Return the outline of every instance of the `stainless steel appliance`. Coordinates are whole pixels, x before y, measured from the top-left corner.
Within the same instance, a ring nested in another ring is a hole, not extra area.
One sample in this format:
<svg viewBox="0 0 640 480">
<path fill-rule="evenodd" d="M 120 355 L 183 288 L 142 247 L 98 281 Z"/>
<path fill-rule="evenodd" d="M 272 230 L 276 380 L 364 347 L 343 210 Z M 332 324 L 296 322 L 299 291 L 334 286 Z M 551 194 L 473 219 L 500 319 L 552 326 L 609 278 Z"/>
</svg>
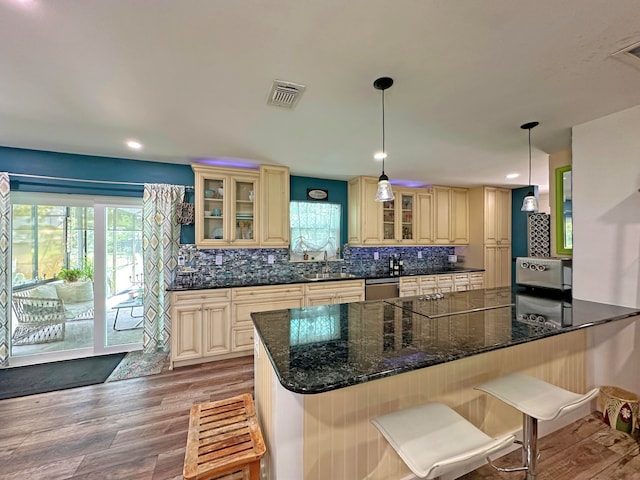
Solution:
<svg viewBox="0 0 640 480">
<path fill-rule="evenodd" d="M 537 287 L 564 291 L 571 290 L 572 286 L 572 265 L 571 258 L 519 257 L 516 260 L 516 284 L 528 287 Z"/>
<path fill-rule="evenodd" d="M 365 300 L 374 300 L 391 298 L 395 298 L 399 296 L 399 277 L 385 277 L 387 278 L 365 279 Z"/>
<path fill-rule="evenodd" d="M 518 321 L 530 324 L 551 328 L 555 328 L 564 327 L 572 325 L 572 305 L 568 300 L 536 296 L 519 293 L 515 295 L 516 317 Z"/>
</svg>

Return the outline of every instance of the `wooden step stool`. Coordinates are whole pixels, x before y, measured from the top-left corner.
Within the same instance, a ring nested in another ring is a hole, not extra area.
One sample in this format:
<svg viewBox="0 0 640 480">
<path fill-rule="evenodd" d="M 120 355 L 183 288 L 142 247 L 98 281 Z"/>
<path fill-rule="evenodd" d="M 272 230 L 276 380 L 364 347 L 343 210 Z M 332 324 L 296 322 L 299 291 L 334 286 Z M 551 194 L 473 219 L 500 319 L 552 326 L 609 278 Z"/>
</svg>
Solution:
<svg viewBox="0 0 640 480">
<path fill-rule="evenodd" d="M 223 478 L 231 480 L 258 480 L 260 475 L 260 461 L 266 449 L 257 419 L 252 396 L 248 393 L 223 400 L 195 405 L 190 410 L 190 420 L 183 472 L 184 480 L 207 480 Z"/>
</svg>

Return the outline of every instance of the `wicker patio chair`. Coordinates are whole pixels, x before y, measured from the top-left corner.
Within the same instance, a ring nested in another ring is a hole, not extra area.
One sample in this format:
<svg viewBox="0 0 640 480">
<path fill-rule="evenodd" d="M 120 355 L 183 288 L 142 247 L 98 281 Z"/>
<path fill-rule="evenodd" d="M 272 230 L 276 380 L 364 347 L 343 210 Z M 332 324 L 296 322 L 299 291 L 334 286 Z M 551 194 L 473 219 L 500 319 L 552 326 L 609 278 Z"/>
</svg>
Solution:
<svg viewBox="0 0 640 480">
<path fill-rule="evenodd" d="M 65 315 L 64 306 L 61 300 L 56 298 L 43 298 L 31 297 L 22 292 L 13 294 L 13 309 L 17 325 L 12 336 L 12 345 L 25 345 L 60 341 L 64 339 L 65 329 Z"/>
</svg>

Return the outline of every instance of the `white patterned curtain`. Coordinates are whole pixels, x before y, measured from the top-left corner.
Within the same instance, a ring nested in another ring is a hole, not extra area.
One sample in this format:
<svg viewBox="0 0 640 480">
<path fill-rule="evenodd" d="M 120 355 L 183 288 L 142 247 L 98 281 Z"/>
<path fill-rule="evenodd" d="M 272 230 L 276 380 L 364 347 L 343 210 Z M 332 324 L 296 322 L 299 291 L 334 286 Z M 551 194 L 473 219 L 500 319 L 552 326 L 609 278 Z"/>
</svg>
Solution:
<svg viewBox="0 0 640 480">
<path fill-rule="evenodd" d="M 11 288 L 10 281 L 11 277 L 10 266 L 10 216 L 11 212 L 10 195 L 10 182 L 8 173 L 4 172 L 0 172 L 0 367 L 8 366 L 11 310 L 11 303 L 10 294 Z"/>
<path fill-rule="evenodd" d="M 152 353 L 160 350 L 168 352 L 170 348 L 171 323 L 169 314 L 170 302 L 170 294 L 167 290 L 171 282 L 171 275 L 177 265 L 180 235 L 180 226 L 176 221 L 177 206 L 183 201 L 185 187 L 165 184 L 145 184 L 143 199 L 143 232 L 144 294 L 143 300 L 144 316 L 143 348 L 145 353 Z"/>
</svg>

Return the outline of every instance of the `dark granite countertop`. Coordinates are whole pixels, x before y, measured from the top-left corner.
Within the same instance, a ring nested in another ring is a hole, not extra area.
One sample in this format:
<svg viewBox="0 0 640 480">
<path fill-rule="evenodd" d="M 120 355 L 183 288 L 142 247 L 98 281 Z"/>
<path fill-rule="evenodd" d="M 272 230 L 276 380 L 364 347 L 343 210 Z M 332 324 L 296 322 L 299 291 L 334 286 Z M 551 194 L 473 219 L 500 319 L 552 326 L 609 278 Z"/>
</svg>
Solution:
<svg viewBox="0 0 640 480">
<path fill-rule="evenodd" d="M 371 301 L 254 313 L 252 318 L 279 380 L 286 389 L 301 394 L 320 393 L 443 363 L 489 351 L 572 331 L 582 328 L 639 315 L 640 310 L 586 301 L 546 297 L 504 288 L 451 293 L 440 300 L 426 300 L 421 297 L 406 297 L 381 301 Z"/>
<path fill-rule="evenodd" d="M 345 278 L 330 278 L 318 280 L 308 280 L 301 274 L 262 274 L 258 273 L 254 275 L 238 277 L 231 275 L 226 275 L 214 278 L 201 278 L 196 271 L 186 270 L 178 273 L 182 278 L 181 282 L 175 282 L 166 290 L 171 291 L 186 291 L 193 290 L 259 286 L 270 285 L 282 285 L 298 283 L 314 283 L 328 281 L 340 281 L 364 279 L 399 278 L 373 274 L 361 275 Z M 413 276 L 484 271 L 484 269 L 478 268 L 454 267 L 434 267 L 404 272 L 400 277 L 408 277 Z"/>
</svg>

